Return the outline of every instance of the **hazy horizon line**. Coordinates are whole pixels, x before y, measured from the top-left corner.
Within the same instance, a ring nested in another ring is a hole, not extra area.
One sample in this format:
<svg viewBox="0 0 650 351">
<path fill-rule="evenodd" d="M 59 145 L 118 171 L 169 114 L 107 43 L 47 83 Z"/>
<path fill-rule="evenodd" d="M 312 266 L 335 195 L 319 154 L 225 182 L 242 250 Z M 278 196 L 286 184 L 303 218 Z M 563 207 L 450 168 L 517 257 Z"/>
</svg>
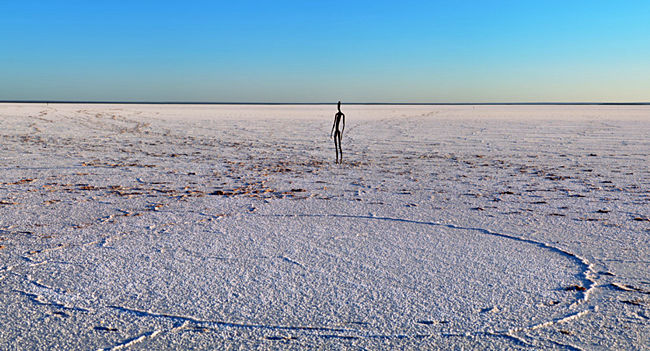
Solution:
<svg viewBox="0 0 650 351">
<path fill-rule="evenodd" d="M 194 101 L 125 101 L 103 100 L 0 100 L 0 103 L 55 104 L 138 104 L 146 105 L 148 104 L 157 105 L 336 105 L 338 102 L 244 102 L 240 101 L 236 102 L 216 102 Z M 650 105 L 650 102 L 341 102 L 345 105 Z"/>
</svg>

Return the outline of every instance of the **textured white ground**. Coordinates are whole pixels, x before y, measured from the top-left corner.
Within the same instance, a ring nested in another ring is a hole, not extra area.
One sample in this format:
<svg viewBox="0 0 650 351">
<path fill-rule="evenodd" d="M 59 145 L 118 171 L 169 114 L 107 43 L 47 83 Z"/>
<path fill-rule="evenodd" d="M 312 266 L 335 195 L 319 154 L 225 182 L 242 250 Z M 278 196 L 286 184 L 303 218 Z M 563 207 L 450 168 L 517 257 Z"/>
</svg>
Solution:
<svg viewBox="0 0 650 351">
<path fill-rule="evenodd" d="M 333 142 L 328 138 L 336 106 L 45 105 L 0 103 L 0 349 L 218 349 L 222 348 L 271 349 L 384 349 L 478 348 L 501 349 L 650 349 L 650 107 L 610 106 L 342 106 L 348 120 L 343 140 L 345 164 L 334 165 Z"/>
</svg>

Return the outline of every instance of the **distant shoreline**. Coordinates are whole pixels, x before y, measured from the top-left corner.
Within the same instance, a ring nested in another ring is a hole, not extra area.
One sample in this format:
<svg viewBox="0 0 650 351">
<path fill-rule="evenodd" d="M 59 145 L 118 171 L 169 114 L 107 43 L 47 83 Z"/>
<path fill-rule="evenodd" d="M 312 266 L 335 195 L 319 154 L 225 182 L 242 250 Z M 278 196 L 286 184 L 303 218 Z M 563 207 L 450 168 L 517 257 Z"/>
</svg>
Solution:
<svg viewBox="0 0 650 351">
<path fill-rule="evenodd" d="M 336 105 L 336 102 L 194 102 L 172 101 L 92 101 L 56 100 L 52 101 L 46 100 L 0 100 L 0 103 L 51 104 L 121 104 L 144 105 Z M 429 105 L 434 106 L 449 106 L 453 105 L 468 106 L 486 106 L 523 105 L 527 106 L 542 105 L 609 105 L 650 105 L 650 102 L 503 102 L 449 103 L 414 103 L 392 102 L 348 102 L 344 105 L 393 105 L 406 106 L 410 105 L 419 106 L 425 106 Z"/>
</svg>

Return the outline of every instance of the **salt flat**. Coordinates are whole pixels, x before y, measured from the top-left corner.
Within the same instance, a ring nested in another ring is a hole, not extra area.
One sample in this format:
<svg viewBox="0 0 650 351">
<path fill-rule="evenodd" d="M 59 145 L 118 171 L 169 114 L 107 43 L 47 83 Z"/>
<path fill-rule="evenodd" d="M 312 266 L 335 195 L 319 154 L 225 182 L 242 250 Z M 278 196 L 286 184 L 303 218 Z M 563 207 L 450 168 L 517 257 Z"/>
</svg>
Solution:
<svg viewBox="0 0 650 351">
<path fill-rule="evenodd" d="M 650 349 L 650 107 L 639 106 L 342 106 L 348 122 L 343 137 L 344 165 L 334 165 L 334 144 L 328 137 L 336 106 L 0 104 L 0 311 L 0 343 L 2 349 L 215 349 L 223 348 L 270 349 L 434 349 Z"/>
</svg>

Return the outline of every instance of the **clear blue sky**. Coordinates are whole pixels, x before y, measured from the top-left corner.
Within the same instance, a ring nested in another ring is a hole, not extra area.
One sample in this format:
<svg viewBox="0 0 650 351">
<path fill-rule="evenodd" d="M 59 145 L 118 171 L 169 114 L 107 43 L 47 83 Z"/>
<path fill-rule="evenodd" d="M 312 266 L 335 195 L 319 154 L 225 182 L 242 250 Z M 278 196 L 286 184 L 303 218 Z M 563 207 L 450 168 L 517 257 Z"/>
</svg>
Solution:
<svg viewBox="0 0 650 351">
<path fill-rule="evenodd" d="M 311 102 L 330 101 L 393 102 L 650 101 L 650 1 L 570 1 L 541 0 L 495 1 L 377 1 L 134 1 L 61 1 L 1 0 L 0 5 L 0 100 L 30 99 L 61 100 Z"/>
</svg>

